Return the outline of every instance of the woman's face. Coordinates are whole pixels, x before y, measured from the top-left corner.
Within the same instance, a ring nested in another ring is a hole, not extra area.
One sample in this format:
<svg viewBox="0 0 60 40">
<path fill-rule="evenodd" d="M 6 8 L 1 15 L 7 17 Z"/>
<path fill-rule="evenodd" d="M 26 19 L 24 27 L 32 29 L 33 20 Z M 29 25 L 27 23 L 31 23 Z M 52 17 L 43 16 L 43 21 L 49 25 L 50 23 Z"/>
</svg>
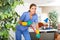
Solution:
<svg viewBox="0 0 60 40">
<path fill-rule="evenodd" d="M 33 14 L 37 13 L 36 12 L 36 6 L 32 6 L 30 9 L 30 12 Z"/>
</svg>

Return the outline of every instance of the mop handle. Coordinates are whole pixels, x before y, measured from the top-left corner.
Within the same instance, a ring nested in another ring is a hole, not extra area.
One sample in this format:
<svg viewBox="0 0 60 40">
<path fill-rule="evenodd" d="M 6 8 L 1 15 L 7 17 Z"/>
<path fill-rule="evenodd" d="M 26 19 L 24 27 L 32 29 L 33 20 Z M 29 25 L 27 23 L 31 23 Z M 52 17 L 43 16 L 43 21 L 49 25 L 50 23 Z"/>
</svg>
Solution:
<svg viewBox="0 0 60 40">
<path fill-rule="evenodd" d="M 36 31 L 33 27 L 32 25 L 31 27 L 34 31 L 36 34 Z"/>
</svg>

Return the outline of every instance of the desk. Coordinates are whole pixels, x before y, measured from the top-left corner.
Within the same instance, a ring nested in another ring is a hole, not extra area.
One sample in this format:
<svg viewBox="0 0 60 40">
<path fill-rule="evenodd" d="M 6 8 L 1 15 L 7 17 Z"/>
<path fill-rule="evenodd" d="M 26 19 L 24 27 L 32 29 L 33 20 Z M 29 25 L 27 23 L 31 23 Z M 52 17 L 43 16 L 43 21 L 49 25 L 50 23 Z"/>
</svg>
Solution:
<svg viewBox="0 0 60 40">
<path fill-rule="evenodd" d="M 41 34 L 42 40 L 55 40 L 54 35 L 55 37 L 55 32 L 59 30 L 55 29 L 43 30 L 42 29 L 40 30 Z M 35 34 L 33 30 L 34 29 L 29 28 L 29 30 L 31 37 L 32 40 L 38 40 L 35 36 Z"/>
<path fill-rule="evenodd" d="M 41 29 L 38 31 L 43 32 L 50 32 L 55 31 L 55 32 L 59 30 L 55 29 L 53 29 L 45 30 Z M 33 29 L 29 28 L 29 30 L 28 28 L 29 32 L 34 32 Z"/>
</svg>

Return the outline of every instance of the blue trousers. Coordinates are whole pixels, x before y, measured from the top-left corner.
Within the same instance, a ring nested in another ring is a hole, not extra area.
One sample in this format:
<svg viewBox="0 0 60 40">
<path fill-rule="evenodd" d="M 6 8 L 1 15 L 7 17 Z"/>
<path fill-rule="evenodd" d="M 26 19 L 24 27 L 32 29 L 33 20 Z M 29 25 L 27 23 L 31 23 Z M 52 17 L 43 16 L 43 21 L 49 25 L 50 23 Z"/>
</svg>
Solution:
<svg viewBox="0 0 60 40">
<path fill-rule="evenodd" d="M 30 35 L 28 31 L 28 30 L 23 31 L 19 30 L 16 30 L 16 40 L 21 40 L 21 35 L 22 33 L 25 39 L 26 40 L 31 40 Z"/>
</svg>

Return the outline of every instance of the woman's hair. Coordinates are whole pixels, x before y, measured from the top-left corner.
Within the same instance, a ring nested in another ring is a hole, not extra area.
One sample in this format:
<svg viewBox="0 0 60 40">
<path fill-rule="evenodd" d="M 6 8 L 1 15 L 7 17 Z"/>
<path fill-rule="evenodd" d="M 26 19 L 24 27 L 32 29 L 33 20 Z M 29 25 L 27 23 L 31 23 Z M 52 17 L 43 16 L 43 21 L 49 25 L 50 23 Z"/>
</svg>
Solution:
<svg viewBox="0 0 60 40">
<path fill-rule="evenodd" d="M 36 6 L 36 4 L 31 4 L 29 8 L 31 9 L 32 6 Z M 30 13 L 30 10 L 29 11 Z"/>
</svg>

